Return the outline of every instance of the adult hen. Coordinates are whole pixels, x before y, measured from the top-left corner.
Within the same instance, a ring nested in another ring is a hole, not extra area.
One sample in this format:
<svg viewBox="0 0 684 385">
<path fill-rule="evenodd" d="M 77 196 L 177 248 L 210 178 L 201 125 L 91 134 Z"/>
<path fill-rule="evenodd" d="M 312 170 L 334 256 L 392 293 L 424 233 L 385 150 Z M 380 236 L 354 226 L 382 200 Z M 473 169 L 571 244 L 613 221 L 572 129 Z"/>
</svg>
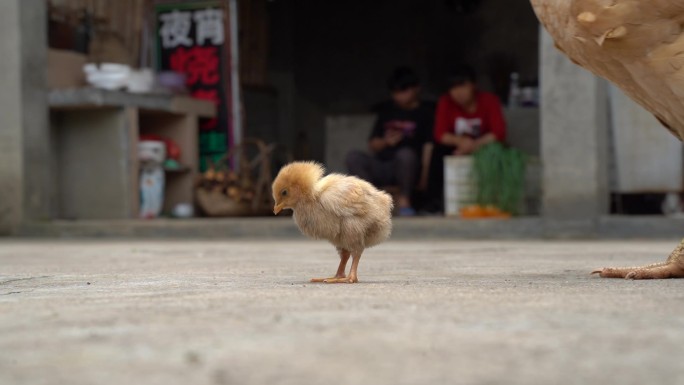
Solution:
<svg viewBox="0 0 684 385">
<path fill-rule="evenodd" d="M 638 103 L 648 110 L 673 134 L 684 141 L 684 0 L 530 0 L 539 19 L 554 39 L 557 47 L 579 65 L 613 82 Z M 684 278 L 684 239 L 665 262 L 646 266 L 623 268 L 606 268 L 596 271 L 601 277 L 643 279 Z"/>
<path fill-rule="evenodd" d="M 312 279 L 311 282 L 340 283 L 358 283 L 357 271 L 358 265 L 364 249 L 377 245 L 389 237 L 392 227 L 391 215 L 393 204 L 391 196 L 377 189 L 368 182 L 354 177 L 337 174 L 331 174 L 324 177 L 325 170 L 320 164 L 313 162 L 294 162 L 282 168 L 273 183 L 272 190 L 275 203 L 274 210 L 276 216 L 282 209 L 292 209 L 295 223 L 304 234 L 315 239 L 326 239 L 337 248 L 340 258 L 340 262 L 336 275 L 330 278 Z M 346 264 L 351 255 L 352 263 L 350 274 L 346 275 Z"/>
</svg>

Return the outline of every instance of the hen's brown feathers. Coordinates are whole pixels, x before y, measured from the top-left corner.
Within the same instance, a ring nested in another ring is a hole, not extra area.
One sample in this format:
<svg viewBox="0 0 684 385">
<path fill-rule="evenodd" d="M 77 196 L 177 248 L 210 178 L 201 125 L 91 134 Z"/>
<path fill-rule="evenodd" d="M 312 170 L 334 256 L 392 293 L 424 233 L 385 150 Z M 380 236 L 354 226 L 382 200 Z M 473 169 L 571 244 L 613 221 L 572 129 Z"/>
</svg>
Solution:
<svg viewBox="0 0 684 385">
<path fill-rule="evenodd" d="M 684 139 L 684 0 L 531 0 L 534 9 L 542 23 L 554 39 L 557 47 L 576 63 L 613 82 L 633 99 L 655 115 L 664 126 L 681 140 Z M 605 277 L 643 279 L 684 278 L 684 240 L 665 263 L 629 268 L 606 268 L 593 272 Z"/>
<path fill-rule="evenodd" d="M 677 138 L 684 139 L 684 6 L 684 0 L 530 0 L 538 17 L 554 39 L 558 47 L 576 63 L 613 82 L 633 99 L 655 115 Z"/>
</svg>

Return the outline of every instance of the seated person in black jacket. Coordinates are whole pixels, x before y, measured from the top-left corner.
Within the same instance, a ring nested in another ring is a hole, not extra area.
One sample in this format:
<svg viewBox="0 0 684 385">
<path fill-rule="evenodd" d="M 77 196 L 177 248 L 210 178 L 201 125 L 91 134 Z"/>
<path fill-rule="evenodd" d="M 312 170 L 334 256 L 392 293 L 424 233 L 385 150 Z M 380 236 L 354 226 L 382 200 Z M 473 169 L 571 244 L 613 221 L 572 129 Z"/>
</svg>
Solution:
<svg viewBox="0 0 684 385">
<path fill-rule="evenodd" d="M 353 151 L 348 154 L 346 163 L 350 173 L 366 180 L 381 188 L 391 185 L 399 185 L 400 191 L 396 204 L 402 216 L 416 215 L 411 203 L 411 196 L 415 188 L 426 189 L 431 151 L 435 104 L 420 100 L 420 85 L 418 77 L 410 68 L 400 67 L 395 70 L 387 82 L 392 99 L 382 104 L 378 111 L 378 116 L 369 140 L 370 153 L 363 151 Z"/>
</svg>

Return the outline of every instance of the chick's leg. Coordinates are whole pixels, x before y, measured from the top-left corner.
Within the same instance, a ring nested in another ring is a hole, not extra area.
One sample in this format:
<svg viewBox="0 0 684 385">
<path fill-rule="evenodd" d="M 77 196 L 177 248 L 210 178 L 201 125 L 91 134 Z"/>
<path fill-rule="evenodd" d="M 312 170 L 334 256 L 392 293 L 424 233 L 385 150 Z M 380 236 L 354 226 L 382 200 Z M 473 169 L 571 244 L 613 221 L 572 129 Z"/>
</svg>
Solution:
<svg viewBox="0 0 684 385">
<path fill-rule="evenodd" d="M 598 274 L 604 278 L 648 279 L 684 278 L 684 239 L 678 246 L 672 253 L 667 260 L 668 261 L 639 267 L 613 268 L 605 268 L 592 272 L 592 274 Z"/>
<path fill-rule="evenodd" d="M 350 254 L 347 250 L 340 249 L 338 250 L 340 257 L 340 261 L 337 272 L 335 276 L 330 278 L 315 278 L 311 279 L 311 282 L 328 282 L 328 280 L 339 279 L 346 277 L 345 270 L 346 272 L 346 267 Z"/>
<path fill-rule="evenodd" d="M 329 283 L 358 283 L 357 270 L 361 255 L 361 251 L 352 255 L 352 263 L 351 270 L 349 276 L 340 278 L 332 278 L 326 279 L 322 282 Z"/>
<path fill-rule="evenodd" d="M 357 270 L 358 266 L 361 256 L 361 252 L 359 252 L 359 253 L 353 256 L 352 266 L 351 269 L 350 274 L 348 278 L 349 279 L 349 283 L 357 283 L 358 281 Z"/>
</svg>

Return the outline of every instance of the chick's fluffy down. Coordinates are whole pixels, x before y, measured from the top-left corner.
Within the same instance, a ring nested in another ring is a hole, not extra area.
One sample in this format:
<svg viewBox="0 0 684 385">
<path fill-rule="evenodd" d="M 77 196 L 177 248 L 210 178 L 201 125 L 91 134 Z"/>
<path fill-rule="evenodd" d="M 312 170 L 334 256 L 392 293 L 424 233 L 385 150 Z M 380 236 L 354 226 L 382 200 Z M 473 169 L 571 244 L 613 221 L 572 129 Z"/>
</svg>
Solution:
<svg viewBox="0 0 684 385">
<path fill-rule="evenodd" d="M 294 210 L 294 220 L 304 234 L 317 239 L 327 239 L 338 248 L 347 250 L 353 253 L 381 243 L 389 237 L 392 228 L 391 215 L 393 204 L 391 196 L 377 189 L 368 182 L 354 177 L 337 174 L 331 174 L 318 180 L 313 187 L 312 199 L 300 202 Z"/>
</svg>

